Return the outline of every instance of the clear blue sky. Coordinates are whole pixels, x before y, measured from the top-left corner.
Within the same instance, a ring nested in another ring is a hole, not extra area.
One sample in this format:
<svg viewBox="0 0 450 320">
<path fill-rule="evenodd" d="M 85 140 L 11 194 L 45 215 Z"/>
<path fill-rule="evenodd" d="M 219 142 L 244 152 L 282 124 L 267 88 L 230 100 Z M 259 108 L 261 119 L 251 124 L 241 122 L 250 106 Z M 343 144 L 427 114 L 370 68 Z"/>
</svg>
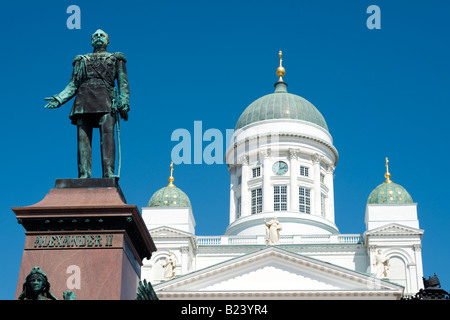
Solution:
<svg viewBox="0 0 450 320">
<path fill-rule="evenodd" d="M 320 0 L 316 1 L 88 1 L 9 1 L 1 5 L 0 31 L 2 35 L 0 88 L 3 108 L 0 132 L 2 139 L 2 179 L 0 227 L 1 273 L 0 299 L 14 299 L 25 236 L 23 227 L 17 223 L 11 207 L 31 205 L 41 200 L 53 186 L 56 178 L 76 178 L 76 127 L 70 124 L 68 117 L 72 102 L 54 110 L 44 110 L 44 98 L 60 92 L 69 82 L 74 55 L 91 52 L 90 36 L 98 27 L 109 33 L 111 40 L 109 52 L 121 51 L 126 54 L 131 93 L 130 119 L 121 126 L 123 159 L 120 183 L 129 203 L 144 208 L 154 192 L 167 184 L 172 148 L 177 144 L 170 139 L 174 129 L 183 128 L 194 134 L 194 121 L 202 121 L 203 131 L 212 128 L 218 129 L 225 135 L 226 129 L 233 129 L 241 113 L 254 100 L 273 91 L 279 50 L 283 50 L 283 58 L 289 92 L 299 95 L 313 103 L 324 115 L 340 156 L 335 173 L 335 195 L 336 223 L 341 233 L 363 233 L 366 201 L 372 189 L 384 181 L 385 157 L 389 157 L 392 180 L 406 188 L 418 206 L 420 227 L 425 230 L 422 251 L 425 277 L 438 274 L 444 289 L 450 290 L 448 235 L 450 224 L 447 202 L 450 176 L 446 163 L 450 155 L 448 134 L 450 73 L 449 1 L 343 1 Z M 187 193 L 192 203 L 198 235 L 222 235 L 228 225 L 229 195 L 229 174 L 225 164 L 184 164 L 174 167 L 175 184 Z M 68 5 L 77 4 L 81 10 L 81 30 L 69 30 L 66 25 Z M 369 30 L 366 25 L 368 6 L 373 4 L 381 7 L 381 30 Z M 94 176 L 101 176 L 97 133 L 94 137 Z"/>
</svg>

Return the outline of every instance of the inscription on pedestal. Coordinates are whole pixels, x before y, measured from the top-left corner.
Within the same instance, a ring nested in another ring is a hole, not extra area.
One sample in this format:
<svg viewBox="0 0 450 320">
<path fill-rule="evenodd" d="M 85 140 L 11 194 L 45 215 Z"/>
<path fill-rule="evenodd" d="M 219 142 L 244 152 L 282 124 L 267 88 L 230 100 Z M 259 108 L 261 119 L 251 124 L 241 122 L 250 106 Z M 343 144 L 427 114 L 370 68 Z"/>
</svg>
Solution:
<svg viewBox="0 0 450 320">
<path fill-rule="evenodd" d="M 85 232 L 81 231 L 58 231 L 54 232 L 48 231 L 46 232 L 26 232 L 25 249 L 28 250 L 62 250 L 85 249 L 110 249 L 123 248 L 124 234 L 115 232 L 101 231 L 100 232 L 90 231 Z"/>
<path fill-rule="evenodd" d="M 85 235 L 40 235 L 34 237 L 34 248 L 71 248 L 108 247 L 112 247 L 113 243 L 113 234 L 100 235 L 98 234 L 87 234 Z"/>
</svg>

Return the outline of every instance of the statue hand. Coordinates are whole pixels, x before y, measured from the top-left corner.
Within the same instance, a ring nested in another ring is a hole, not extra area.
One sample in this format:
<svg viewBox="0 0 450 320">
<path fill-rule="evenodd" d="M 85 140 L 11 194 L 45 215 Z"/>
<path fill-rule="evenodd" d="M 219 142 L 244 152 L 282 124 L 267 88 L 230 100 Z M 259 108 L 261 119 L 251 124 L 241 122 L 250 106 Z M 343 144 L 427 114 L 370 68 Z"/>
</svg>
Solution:
<svg viewBox="0 0 450 320">
<path fill-rule="evenodd" d="M 126 122 L 128 119 L 128 113 L 130 109 L 128 104 L 122 104 L 119 100 L 118 107 L 119 113 L 122 119 L 124 119 Z"/>
<path fill-rule="evenodd" d="M 53 97 L 49 97 L 44 99 L 45 100 L 50 101 L 43 107 L 46 108 L 52 109 L 60 107 L 60 105 L 58 101 L 59 100 L 57 100 Z"/>
<path fill-rule="evenodd" d="M 75 297 L 75 293 L 74 293 L 71 291 L 64 291 L 63 294 L 63 299 L 66 300 L 73 300 L 77 299 Z"/>
</svg>

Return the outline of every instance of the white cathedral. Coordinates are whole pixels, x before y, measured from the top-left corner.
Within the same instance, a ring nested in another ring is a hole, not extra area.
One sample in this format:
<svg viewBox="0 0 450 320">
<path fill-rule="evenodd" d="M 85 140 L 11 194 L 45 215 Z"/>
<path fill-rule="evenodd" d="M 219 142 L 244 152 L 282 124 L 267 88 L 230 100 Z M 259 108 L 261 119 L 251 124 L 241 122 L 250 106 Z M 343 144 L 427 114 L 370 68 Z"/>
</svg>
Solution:
<svg viewBox="0 0 450 320">
<path fill-rule="evenodd" d="M 421 242 L 424 231 L 419 228 L 417 205 L 403 187 L 391 181 L 387 158 L 385 181 L 375 188 L 368 197 L 365 215 L 366 228 L 362 234 L 341 234 L 335 223 L 333 173 L 339 157 L 324 118 L 315 106 L 303 98 L 287 92 L 287 85 L 282 78 L 285 73 L 280 52 L 280 65 L 276 71 L 279 80 L 275 84 L 275 91 L 256 100 L 245 109 L 238 121 L 225 156 L 230 174 L 230 208 L 229 225 L 223 235 L 196 236 L 194 210 L 187 195 L 173 183 L 173 165 L 168 185 L 155 192 L 146 207 L 142 208 L 142 216 L 157 248 L 151 259 L 143 262 L 141 278 L 151 282 L 159 299 L 399 299 L 415 295 L 423 286 Z"/>
</svg>

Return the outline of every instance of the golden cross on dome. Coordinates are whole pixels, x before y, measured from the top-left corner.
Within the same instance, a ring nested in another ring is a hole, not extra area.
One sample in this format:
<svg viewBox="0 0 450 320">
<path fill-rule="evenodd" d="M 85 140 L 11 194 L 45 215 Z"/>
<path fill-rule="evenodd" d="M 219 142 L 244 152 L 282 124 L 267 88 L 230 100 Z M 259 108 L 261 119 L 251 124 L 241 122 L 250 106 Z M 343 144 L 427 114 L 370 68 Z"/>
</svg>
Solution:
<svg viewBox="0 0 450 320">
<path fill-rule="evenodd" d="M 279 54 L 279 67 L 276 69 L 276 73 L 279 77 L 279 82 L 283 82 L 282 76 L 286 75 L 285 74 L 285 69 L 282 65 L 282 52 L 280 49 Z"/>
<path fill-rule="evenodd" d="M 391 174 L 389 172 L 389 161 L 387 157 L 386 158 L 386 171 L 385 176 L 386 180 L 385 183 L 391 183 L 392 181 L 390 180 Z"/>
<path fill-rule="evenodd" d="M 173 174 L 173 163 L 172 161 L 170 165 L 171 171 L 169 172 L 171 172 L 170 176 L 168 180 L 169 180 L 169 184 L 166 186 L 176 186 L 173 183 L 174 179 Z"/>
</svg>

